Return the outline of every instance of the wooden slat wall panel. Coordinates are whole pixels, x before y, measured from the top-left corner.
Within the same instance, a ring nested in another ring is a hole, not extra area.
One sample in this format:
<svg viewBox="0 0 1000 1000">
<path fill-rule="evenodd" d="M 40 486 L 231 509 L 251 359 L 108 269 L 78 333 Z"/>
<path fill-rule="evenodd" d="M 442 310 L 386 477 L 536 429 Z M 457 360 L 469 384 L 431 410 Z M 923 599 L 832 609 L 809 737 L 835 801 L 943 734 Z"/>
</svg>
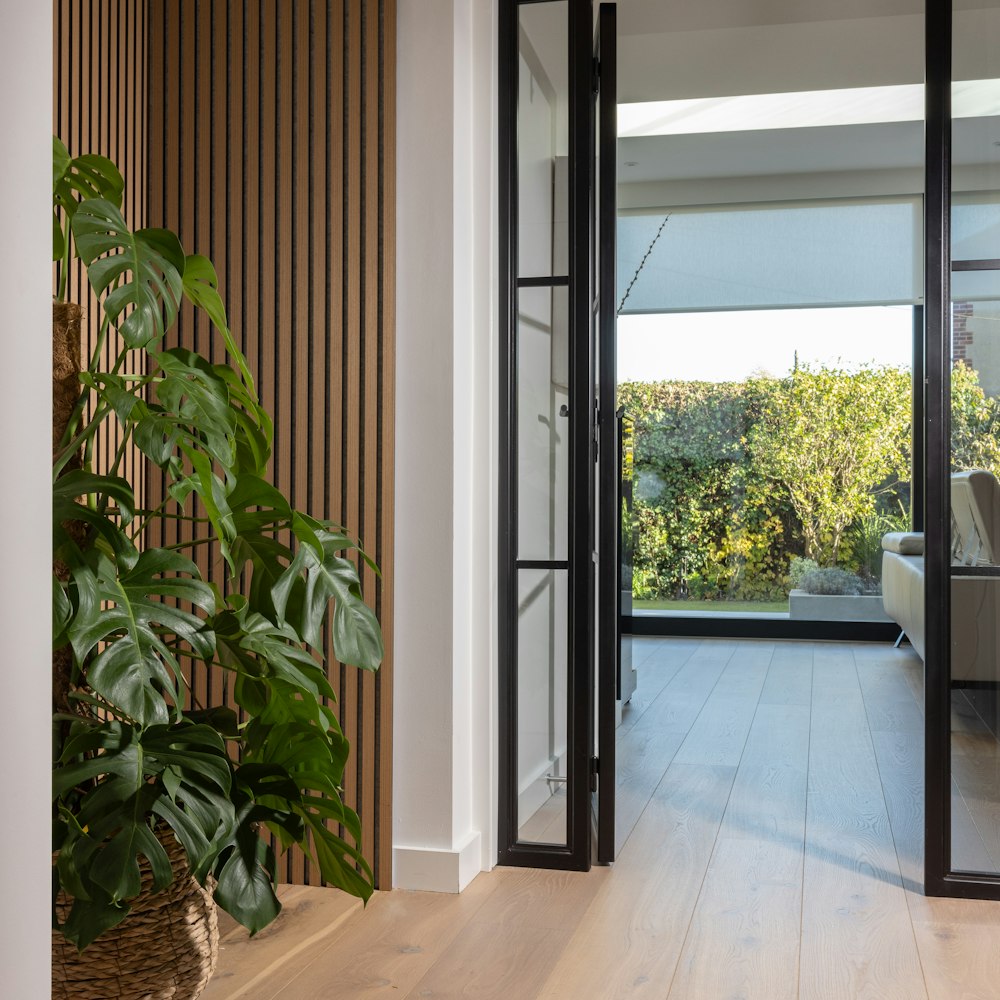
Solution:
<svg viewBox="0 0 1000 1000">
<path fill-rule="evenodd" d="M 115 162 L 126 180 L 122 212 L 135 229 L 145 225 L 145 160 L 146 54 L 145 5 L 142 0 L 54 0 L 53 64 L 54 68 L 53 132 L 63 140 L 72 155 L 91 153 L 107 156 Z M 84 307 L 81 335 L 82 358 L 91 358 L 97 344 L 100 321 L 99 305 L 89 290 L 81 263 L 73 262 L 68 278 L 68 298 Z M 96 442 L 92 459 L 95 469 L 109 471 L 121 443 L 121 431 L 113 418 L 106 422 Z M 143 505 L 146 471 L 141 455 L 135 450 L 124 451 L 118 471 L 134 485 L 138 504 Z M 106 366 L 117 354 L 121 343 L 112 330 L 101 355 Z M 134 371 L 139 363 L 138 357 L 125 368 Z M 58 287 L 59 269 L 54 267 L 54 287 Z"/>
<path fill-rule="evenodd" d="M 247 355 L 264 404 L 275 418 L 274 478 L 296 506 L 336 520 L 361 539 L 383 569 L 381 581 L 363 565 L 361 583 L 387 634 L 387 659 L 377 675 L 363 674 L 331 661 L 330 676 L 352 752 L 345 781 L 346 799 L 360 814 L 364 830 L 363 850 L 375 867 L 377 883 L 387 889 L 391 878 L 391 633 L 393 450 L 393 348 L 394 0 L 149 0 L 148 224 L 176 229 L 188 251 L 205 253 L 215 261 L 234 333 Z M 221 358 L 205 322 L 185 311 L 179 325 L 179 342 Z M 318 873 L 295 851 L 281 875 L 289 882 L 319 884 Z M 224 678 L 200 670 L 192 680 L 195 698 L 224 697 Z"/>
<path fill-rule="evenodd" d="M 296 505 L 339 521 L 361 537 L 384 571 L 381 581 L 364 566 L 361 582 L 386 631 L 387 661 L 376 677 L 332 663 L 331 677 L 353 753 L 346 782 L 347 800 L 360 812 L 365 830 L 364 852 L 373 861 L 380 886 L 388 887 L 391 870 L 391 623 L 393 452 L 393 265 L 395 0 L 54 0 L 55 129 L 73 153 L 96 152 L 113 158 L 126 177 L 125 214 L 134 227 L 162 224 L 178 230 L 186 248 L 206 253 L 216 262 L 231 321 L 277 426 L 274 476 Z M 223 355 L 204 318 L 183 310 L 179 340 L 218 361 Z M 224 676 L 205 669 L 191 679 L 196 700 L 228 699 Z M 139 501 L 158 492 L 136 454 L 123 454 L 123 473 L 138 485 Z M 87 297 L 82 350 L 92 353 L 99 325 L 98 305 Z M 283 875 L 292 882 L 319 883 L 304 857 L 291 855 Z M 121 439 L 112 425 L 98 443 L 95 463 L 106 468 Z M 72 266 L 69 293 L 76 302 L 87 289 L 80 265 Z M 103 349 L 106 361 L 117 348 L 113 337 Z M 176 540 L 164 529 L 158 545 Z"/>
</svg>

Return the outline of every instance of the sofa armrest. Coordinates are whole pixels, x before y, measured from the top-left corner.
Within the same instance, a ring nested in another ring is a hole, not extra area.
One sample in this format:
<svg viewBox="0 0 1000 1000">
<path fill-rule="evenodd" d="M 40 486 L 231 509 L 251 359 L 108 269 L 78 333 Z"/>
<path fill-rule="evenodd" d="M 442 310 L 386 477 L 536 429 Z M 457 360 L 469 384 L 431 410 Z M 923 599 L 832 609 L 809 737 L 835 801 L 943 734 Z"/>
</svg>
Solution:
<svg viewBox="0 0 1000 1000">
<path fill-rule="evenodd" d="M 882 547 L 884 551 L 897 553 L 901 555 L 922 555 L 924 551 L 924 534 L 917 532 L 892 532 L 884 535 L 882 539 Z"/>
</svg>

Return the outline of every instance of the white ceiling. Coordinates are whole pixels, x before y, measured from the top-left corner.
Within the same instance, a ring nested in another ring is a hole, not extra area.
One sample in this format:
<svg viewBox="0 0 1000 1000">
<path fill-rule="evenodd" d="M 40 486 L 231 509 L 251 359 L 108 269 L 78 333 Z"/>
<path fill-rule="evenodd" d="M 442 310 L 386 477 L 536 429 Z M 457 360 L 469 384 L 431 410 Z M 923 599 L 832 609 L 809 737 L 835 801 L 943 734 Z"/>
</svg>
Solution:
<svg viewBox="0 0 1000 1000">
<path fill-rule="evenodd" d="M 921 84 L 923 75 L 923 0 L 631 0 L 618 0 L 620 101 L 670 101 L 711 97 Z M 619 141 L 619 183 L 700 181 L 715 178 L 746 178 L 920 169 L 923 163 L 923 132 L 920 121 L 628 138 Z M 958 79 L 1000 78 L 1000 0 L 955 0 L 955 74 Z M 995 164 L 1000 158 L 1000 122 L 995 117 L 957 121 L 954 132 L 955 164 Z"/>
<path fill-rule="evenodd" d="M 618 0 L 618 95 L 621 102 L 674 100 L 922 83 L 924 0 Z M 620 183 L 784 176 L 918 169 L 923 165 L 922 123 L 917 122 L 837 126 L 621 139 L 618 158 Z M 955 66 L 957 79 L 1000 79 L 1000 0 L 955 0 Z M 522 23 L 555 83 L 565 76 L 565 2 L 521 5 Z M 955 123 L 955 164 L 995 164 L 1000 158 L 1000 120 L 980 117 Z"/>
<path fill-rule="evenodd" d="M 760 26 L 922 14 L 925 7 L 924 0 L 617 0 L 619 29 L 621 34 L 641 34 Z M 1000 6 L 1000 0 L 954 0 L 955 10 L 983 9 Z"/>
</svg>

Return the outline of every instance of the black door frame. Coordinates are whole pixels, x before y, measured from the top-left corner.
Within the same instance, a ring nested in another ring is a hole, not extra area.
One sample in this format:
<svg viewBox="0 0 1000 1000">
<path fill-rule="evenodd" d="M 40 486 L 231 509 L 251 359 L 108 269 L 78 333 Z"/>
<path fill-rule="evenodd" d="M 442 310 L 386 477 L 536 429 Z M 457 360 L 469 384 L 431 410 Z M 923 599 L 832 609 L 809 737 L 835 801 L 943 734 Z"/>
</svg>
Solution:
<svg viewBox="0 0 1000 1000">
<path fill-rule="evenodd" d="M 593 187 L 594 87 L 592 0 L 568 0 L 568 91 L 569 95 L 568 200 L 568 274 L 544 279 L 518 279 L 517 218 L 518 15 L 520 6 L 555 0 L 501 0 L 498 13 L 499 43 L 498 84 L 500 351 L 498 599 L 499 763 L 498 864 L 589 871 L 592 851 L 591 789 L 594 718 L 594 530 L 594 460 L 595 454 L 594 359 L 591 348 L 591 200 Z M 565 846 L 518 841 L 517 744 L 517 572 L 529 566 L 517 556 L 517 299 L 519 287 L 538 287 L 542 285 L 569 285 L 569 541 L 567 561 L 543 565 L 531 560 L 531 567 L 568 570 L 568 603 L 567 834 Z"/>
<path fill-rule="evenodd" d="M 591 0 L 569 0 L 570 159 L 569 267 L 563 283 L 570 287 L 570 399 L 588 403 L 571 407 L 569 601 L 568 821 L 566 846 L 528 844 L 517 841 L 516 486 L 516 395 L 512 375 L 516 370 L 517 261 L 516 256 L 517 211 L 516 168 L 518 9 L 523 4 L 552 0 L 501 0 L 499 15 L 499 138 L 500 320 L 499 616 L 500 754 L 499 863 L 586 871 L 591 865 L 590 753 L 594 715 L 594 642 L 592 617 L 572 610 L 593 608 L 594 499 L 592 487 L 595 435 L 589 287 L 592 254 L 589 239 L 593 169 L 593 88 L 581 84 L 593 81 Z M 924 222 L 923 395 L 914 401 L 914 414 L 922 413 L 923 446 L 922 509 L 925 532 L 925 872 L 924 892 L 931 895 L 1000 899 L 1000 876 L 956 871 L 951 860 L 950 633 L 950 474 L 951 270 L 966 263 L 951 261 L 951 172 L 952 0 L 927 0 L 925 14 L 925 181 Z"/>
<path fill-rule="evenodd" d="M 597 724 L 598 728 L 597 771 L 597 862 L 613 863 L 615 850 L 616 706 L 622 623 L 620 614 L 619 491 L 616 316 L 615 312 L 617 245 L 617 11 L 615 3 L 598 4 L 598 36 L 595 63 L 597 78 L 597 124 L 596 233 L 600 242 L 596 280 L 597 299 L 598 387 L 598 514 L 597 521 L 598 575 Z"/>
</svg>

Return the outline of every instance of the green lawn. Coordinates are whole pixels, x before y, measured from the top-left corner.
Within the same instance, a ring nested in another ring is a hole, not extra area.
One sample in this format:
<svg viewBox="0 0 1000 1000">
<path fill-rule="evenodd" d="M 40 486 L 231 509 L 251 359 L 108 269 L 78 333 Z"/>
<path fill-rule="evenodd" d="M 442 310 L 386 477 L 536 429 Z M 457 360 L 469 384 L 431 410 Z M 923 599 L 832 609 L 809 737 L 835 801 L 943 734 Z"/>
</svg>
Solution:
<svg viewBox="0 0 1000 1000">
<path fill-rule="evenodd" d="M 653 611 L 726 613 L 736 612 L 747 613 L 788 613 L 788 599 L 779 602 L 756 601 L 728 601 L 688 600 L 658 601 L 636 600 L 632 602 L 634 610 Z"/>
</svg>

